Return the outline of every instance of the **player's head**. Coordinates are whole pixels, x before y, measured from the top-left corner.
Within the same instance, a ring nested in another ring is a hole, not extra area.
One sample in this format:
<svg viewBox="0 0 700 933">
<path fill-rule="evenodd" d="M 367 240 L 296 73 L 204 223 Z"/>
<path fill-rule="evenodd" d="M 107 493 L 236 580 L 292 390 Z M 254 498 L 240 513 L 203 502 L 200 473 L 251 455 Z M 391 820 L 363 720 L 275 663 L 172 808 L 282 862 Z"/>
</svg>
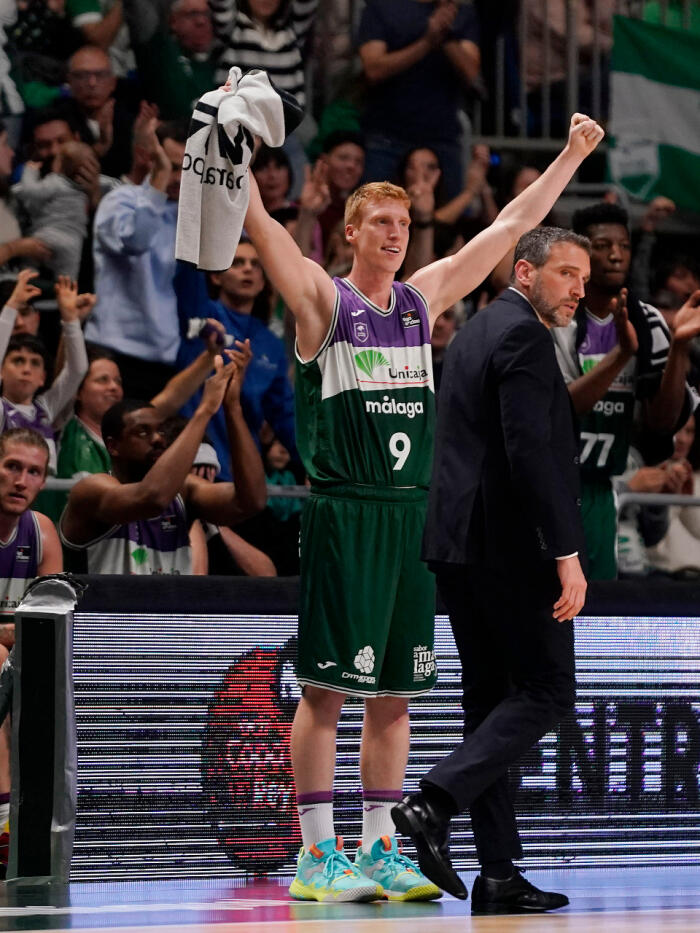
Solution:
<svg viewBox="0 0 700 933">
<path fill-rule="evenodd" d="M 355 262 L 363 262 L 387 272 L 396 272 L 403 262 L 408 244 L 410 220 L 410 199 L 404 189 L 388 182 L 374 182 L 363 185 L 351 194 L 346 203 L 345 212 L 345 237 L 353 248 Z"/>
<path fill-rule="evenodd" d="M 94 348 L 88 348 L 89 368 L 77 392 L 75 408 L 77 414 L 99 424 L 107 410 L 123 399 L 123 392 L 121 374 L 118 366 L 111 354 L 106 350 Z"/>
<path fill-rule="evenodd" d="M 18 334 L 10 338 L 0 372 L 3 395 L 16 404 L 29 404 L 38 390 L 43 387 L 46 381 L 48 368 L 46 348 L 40 339 L 30 334 Z"/>
<path fill-rule="evenodd" d="M 35 336 L 39 333 L 40 315 L 31 302 L 26 302 L 16 307 L 17 313 L 13 330 L 12 335 L 23 334 Z M 4 307 L 14 290 L 17 280 L 15 275 L 10 278 L 0 281 L 0 308 Z"/>
<path fill-rule="evenodd" d="M 566 326 L 572 319 L 585 290 L 584 286 L 590 274 L 590 242 L 586 237 L 562 228 L 552 227 L 538 227 L 523 235 L 515 247 L 512 282 L 530 301 L 535 308 L 541 320 L 549 327 Z"/>
<path fill-rule="evenodd" d="M 604 293 L 617 294 L 626 281 L 631 261 L 631 246 L 628 215 L 624 208 L 614 203 L 601 202 L 574 212 L 572 220 L 572 227 L 574 231 L 589 238 L 591 242 L 591 271 L 590 286 Z"/>
<path fill-rule="evenodd" d="M 48 469 L 49 455 L 49 447 L 43 436 L 32 428 L 14 428 L 0 434 L 0 513 L 4 515 L 19 516 L 31 507 L 44 485 Z"/>
<path fill-rule="evenodd" d="M 142 479 L 166 448 L 166 443 L 162 417 L 150 402 L 136 399 L 124 399 L 109 408 L 102 417 L 101 428 L 102 437 L 112 460 L 115 474 L 123 481 L 136 481 Z"/>
</svg>

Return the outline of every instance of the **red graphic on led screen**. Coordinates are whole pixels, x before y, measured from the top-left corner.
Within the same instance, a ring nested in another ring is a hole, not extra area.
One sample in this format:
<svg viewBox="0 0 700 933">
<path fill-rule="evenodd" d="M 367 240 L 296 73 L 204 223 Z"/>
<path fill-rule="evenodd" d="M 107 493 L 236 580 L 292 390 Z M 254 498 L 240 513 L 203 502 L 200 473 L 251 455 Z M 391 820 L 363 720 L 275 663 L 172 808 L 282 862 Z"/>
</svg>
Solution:
<svg viewBox="0 0 700 933">
<path fill-rule="evenodd" d="M 294 671 L 297 641 L 293 637 L 282 648 L 257 647 L 241 656 L 228 670 L 210 705 L 202 745 L 202 783 L 206 806 L 212 827 L 223 849 L 234 864 L 249 871 L 270 871 L 290 861 L 301 844 L 296 812 L 294 783 L 289 752 L 291 725 L 299 694 Z"/>
</svg>

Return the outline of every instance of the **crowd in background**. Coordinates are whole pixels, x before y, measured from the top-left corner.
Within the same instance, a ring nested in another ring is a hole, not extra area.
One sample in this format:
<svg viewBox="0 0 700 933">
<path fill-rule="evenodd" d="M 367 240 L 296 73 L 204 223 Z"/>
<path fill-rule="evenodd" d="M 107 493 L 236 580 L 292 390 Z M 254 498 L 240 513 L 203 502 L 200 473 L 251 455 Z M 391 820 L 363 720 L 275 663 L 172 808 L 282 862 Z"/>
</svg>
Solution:
<svg viewBox="0 0 700 933">
<path fill-rule="evenodd" d="M 102 428 L 105 413 L 124 398 L 141 400 L 157 411 L 164 450 L 174 443 L 186 459 L 194 442 L 186 425 L 207 407 L 207 428 L 186 466 L 194 477 L 215 485 L 233 480 L 230 411 L 238 405 L 263 461 L 268 485 L 304 485 L 294 433 L 293 329 L 281 301 L 267 282 L 253 245 L 243 237 L 230 270 L 208 275 L 174 261 L 179 188 L 189 120 L 196 98 L 224 81 L 230 66 L 259 67 L 307 108 L 307 118 L 281 149 L 259 148 L 252 166 L 266 210 L 292 232 L 302 252 L 336 276 L 348 274 L 353 256 L 344 236 L 344 201 L 361 182 L 388 179 L 404 185 L 411 199 L 412 243 L 402 275 L 457 249 L 492 221 L 502 206 L 541 174 L 542 161 L 513 151 L 493 152 L 470 136 L 469 111 L 475 98 L 488 103 L 492 80 L 491 37 L 499 30 L 513 47 L 518 4 L 469 3 L 365 0 L 351 36 L 347 5 L 338 0 L 320 14 L 316 0 L 0 0 L 0 108 L 0 327 L 3 429 L 34 428 L 46 439 L 49 473 L 63 479 L 110 472 L 113 459 Z M 576 228 L 593 240 L 591 291 L 586 307 L 607 327 L 607 342 L 593 362 L 618 346 L 632 402 L 616 400 L 613 381 L 589 405 L 592 415 L 619 404 L 617 458 L 601 465 L 591 482 L 611 491 L 699 493 L 700 461 L 689 394 L 684 427 L 654 437 L 653 419 L 645 417 L 662 382 L 673 331 L 700 284 L 699 238 L 663 234 L 675 205 L 662 197 L 643 207 L 641 223 L 630 229 L 624 195 L 608 185 L 603 202 Z M 269 575 L 297 574 L 300 499 L 270 497 L 262 509 L 240 508 L 233 527 L 199 518 L 190 531 L 194 573 Z M 616 527 L 618 564 L 599 575 L 700 574 L 700 509 L 626 506 Z M 444 354 L 457 328 L 509 284 L 513 257 L 506 255 L 488 281 L 439 319 L 432 338 L 437 399 Z M 549 102 L 552 134 L 564 134 L 565 113 L 562 3 L 549 2 L 549 22 L 537 22 L 541 4 L 523 0 L 532 35 L 549 30 L 552 52 Z M 317 42 L 320 15 L 334 23 L 332 58 L 339 75 L 334 99 L 322 102 L 308 82 L 309 65 L 330 53 Z M 223 342 L 250 351 L 227 365 L 240 367 L 239 399 L 223 395 L 213 410 L 214 388 L 202 388 Z M 612 3 L 576 4 L 581 49 L 598 28 L 603 56 L 610 50 Z M 525 49 L 529 131 L 539 131 L 543 75 L 529 49 Z M 23 500 L 58 523 L 68 494 L 46 490 Z M 695 389 L 700 375 L 700 347 L 691 346 L 688 382 Z M 585 373 L 580 342 L 572 350 L 571 382 Z M 556 208 L 548 222 L 569 226 L 572 211 Z M 627 288 L 628 318 L 620 316 L 622 288 Z M 604 165 L 594 168 L 603 191 Z M 126 408 L 113 443 L 130 417 Z M 645 4 L 651 21 L 658 4 Z"/>
</svg>

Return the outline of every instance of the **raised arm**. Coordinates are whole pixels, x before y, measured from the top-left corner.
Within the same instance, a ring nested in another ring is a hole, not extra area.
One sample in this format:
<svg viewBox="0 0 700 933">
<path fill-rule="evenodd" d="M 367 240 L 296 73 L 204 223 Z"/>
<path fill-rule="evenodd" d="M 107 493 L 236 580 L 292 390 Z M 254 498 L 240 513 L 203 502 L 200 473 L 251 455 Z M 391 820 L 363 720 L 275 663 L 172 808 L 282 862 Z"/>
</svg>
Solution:
<svg viewBox="0 0 700 933">
<path fill-rule="evenodd" d="M 250 199 L 244 227 L 257 251 L 266 274 L 295 318 L 299 350 L 304 359 L 311 359 L 321 346 L 330 326 L 335 300 L 335 288 L 330 278 L 318 264 L 304 257 L 290 233 L 268 215 L 263 205 L 255 178 L 250 171 Z"/>
<path fill-rule="evenodd" d="M 210 418 L 219 409 L 228 382 L 235 368 L 235 363 L 224 366 L 220 358 L 216 363 L 216 372 L 207 381 L 200 405 L 175 441 L 159 456 L 143 478 L 139 482 L 121 483 L 115 476 L 98 474 L 84 478 L 72 488 L 61 523 L 68 540 L 78 544 L 91 539 L 106 526 L 155 517 L 163 510 L 182 489 Z"/>
<path fill-rule="evenodd" d="M 538 225 L 550 210 L 583 160 L 593 151 L 603 137 L 603 130 L 595 121 L 581 114 L 573 114 L 567 145 L 541 176 L 503 209 L 491 226 L 480 233 L 453 256 L 446 257 L 418 271 L 409 281 L 426 296 L 430 309 L 431 326 L 447 308 L 472 291 L 485 279 L 505 253 L 515 245 L 522 234 Z"/>
<path fill-rule="evenodd" d="M 249 339 L 244 343 L 236 342 L 237 349 L 225 352 L 234 361 L 236 368 L 227 388 L 223 403 L 235 486 L 231 483 L 209 483 L 191 474 L 187 478 L 185 493 L 188 509 L 188 515 L 221 525 L 233 525 L 261 511 L 265 506 L 267 497 L 265 472 L 258 449 L 243 416 L 240 399 L 240 393 L 247 366 L 252 356 Z"/>
<path fill-rule="evenodd" d="M 216 330 L 206 338 L 207 348 L 190 364 L 170 379 L 161 392 L 152 399 L 151 403 L 158 411 L 162 418 L 167 418 L 174 414 L 185 404 L 203 383 L 214 367 L 214 361 L 220 350 L 217 340 L 217 335 L 223 336 L 225 329 L 220 322 L 210 318 L 208 321 Z"/>
</svg>

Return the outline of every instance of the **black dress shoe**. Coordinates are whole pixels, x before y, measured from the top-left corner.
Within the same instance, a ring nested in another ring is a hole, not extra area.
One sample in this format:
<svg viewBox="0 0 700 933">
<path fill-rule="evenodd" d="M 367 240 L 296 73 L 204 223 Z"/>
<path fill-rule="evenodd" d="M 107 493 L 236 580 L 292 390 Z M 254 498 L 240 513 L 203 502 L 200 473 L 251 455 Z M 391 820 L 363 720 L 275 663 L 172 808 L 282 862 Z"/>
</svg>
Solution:
<svg viewBox="0 0 700 933">
<path fill-rule="evenodd" d="M 420 792 L 406 797 L 391 810 L 391 815 L 397 828 L 403 835 L 411 837 L 416 847 L 419 866 L 425 875 L 446 892 L 460 899 L 465 899 L 469 896 L 466 888 L 452 866 L 448 850 L 450 818 L 437 811 Z"/>
<path fill-rule="evenodd" d="M 472 891 L 472 914 L 501 914 L 542 912 L 563 907 L 569 904 L 569 900 L 565 895 L 541 891 L 523 877 L 520 869 L 516 868 L 514 875 L 504 881 L 486 878 L 480 875 L 475 879 Z"/>
</svg>

